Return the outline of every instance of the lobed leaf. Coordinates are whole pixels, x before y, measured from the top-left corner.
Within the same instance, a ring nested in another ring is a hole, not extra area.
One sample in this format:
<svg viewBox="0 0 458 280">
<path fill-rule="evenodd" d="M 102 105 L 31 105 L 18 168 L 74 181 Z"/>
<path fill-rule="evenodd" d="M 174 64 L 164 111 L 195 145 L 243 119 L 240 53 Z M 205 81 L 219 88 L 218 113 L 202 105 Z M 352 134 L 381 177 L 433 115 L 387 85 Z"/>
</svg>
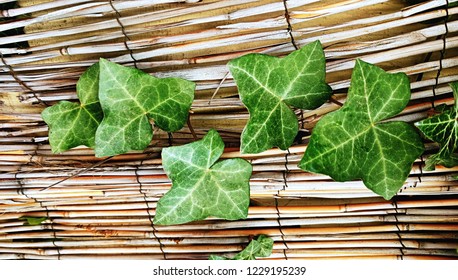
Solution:
<svg viewBox="0 0 458 280">
<path fill-rule="evenodd" d="M 260 235 L 257 239 L 258 240 L 252 240 L 248 246 L 242 251 L 236 255 L 233 259 L 236 260 L 254 260 L 258 257 L 267 257 L 271 255 L 273 247 L 273 240 L 264 235 Z"/>
<path fill-rule="evenodd" d="M 23 216 L 18 219 L 21 220 L 25 221 L 24 225 L 33 226 L 39 225 L 43 223 L 47 218 L 48 217 L 37 217 L 27 216 Z"/>
<path fill-rule="evenodd" d="M 441 114 L 439 114 L 421 121 L 415 124 L 426 137 L 440 144 L 440 149 L 438 153 L 431 156 L 426 160 L 426 170 L 434 170 L 436 165 L 442 165 L 449 168 L 458 165 L 458 119 L 458 82 L 450 84 L 453 91 L 455 102 L 454 106 L 446 110 L 442 110 Z"/>
<path fill-rule="evenodd" d="M 316 41 L 307 45 L 283 58 L 279 58 L 261 54 L 248 54 L 230 61 L 228 65 L 237 85 L 241 99 L 250 112 L 250 118 L 241 135 L 241 153 L 259 153 L 275 146 L 285 150 L 291 146 L 298 131 L 298 121 L 290 106 L 302 109 L 314 109 L 323 104 L 331 96 L 331 88 L 325 83 L 325 58 L 320 42 Z"/>
<path fill-rule="evenodd" d="M 273 247 L 273 243 L 274 243 L 273 239 L 270 238 L 264 235 L 260 235 L 257 240 L 257 241 L 260 245 L 260 248 L 258 252 L 257 253 L 257 257 L 267 257 L 271 255 Z"/>
<path fill-rule="evenodd" d="M 351 84 L 348 94 L 348 100 L 342 108 L 323 117 L 314 128 L 308 147 L 299 165 L 301 169 L 312 172 L 326 174 L 338 181 L 346 181 L 360 178 L 368 188 L 387 199 L 393 197 L 402 186 L 409 174 L 413 163 L 422 153 L 424 149 L 419 135 L 411 125 L 398 121 L 386 122 L 385 119 L 395 116 L 404 109 L 410 98 L 410 86 L 408 78 L 404 73 L 389 74 L 375 66 L 357 59 L 351 80 Z"/>
<path fill-rule="evenodd" d="M 232 258 L 228 258 L 223 256 L 213 255 L 209 255 L 209 260 L 255 260 L 259 257 L 267 257 L 271 255 L 273 247 L 273 243 L 274 243 L 272 239 L 264 235 L 260 235 L 257 240 L 253 239 L 246 248 Z"/>
<path fill-rule="evenodd" d="M 194 97 L 195 83 L 179 78 L 168 78 L 160 79 L 134 68 L 124 67 L 104 59 L 100 59 L 100 83 L 99 98 L 104 113 L 104 117 L 96 133 L 96 145 L 95 152 L 98 157 L 120 154 L 133 150 L 144 150 L 152 140 L 153 132 L 149 120 L 153 119 L 156 126 L 167 132 L 171 132 L 181 129 L 187 121 L 189 111 Z"/>
<path fill-rule="evenodd" d="M 103 118 L 103 113 L 100 105 L 98 96 L 99 84 L 99 63 L 96 63 L 85 71 L 81 76 L 77 84 L 77 94 L 81 104 L 66 101 L 62 101 L 57 104 L 43 110 L 42 115 L 43 120 L 49 125 L 49 140 L 53 153 L 59 153 L 81 145 L 94 148 L 95 144 L 95 138 L 96 130 Z"/>
<path fill-rule="evenodd" d="M 249 181 L 252 171 L 251 165 L 245 160 L 238 158 L 216 162 L 222 154 L 224 149 L 224 144 L 217 131 L 212 128 L 203 139 L 180 147 L 171 147 L 163 149 L 162 153 L 163 167 L 167 175 L 172 180 L 172 188 L 159 200 L 154 220 L 155 224 L 169 225 L 174 224 L 180 224 L 192 221 L 205 219 L 208 215 L 231 220 L 243 219 L 247 217 L 249 202 Z"/>
<path fill-rule="evenodd" d="M 215 255 L 210 255 L 209 258 L 209 260 L 230 260 L 232 259 L 223 256 Z"/>
</svg>

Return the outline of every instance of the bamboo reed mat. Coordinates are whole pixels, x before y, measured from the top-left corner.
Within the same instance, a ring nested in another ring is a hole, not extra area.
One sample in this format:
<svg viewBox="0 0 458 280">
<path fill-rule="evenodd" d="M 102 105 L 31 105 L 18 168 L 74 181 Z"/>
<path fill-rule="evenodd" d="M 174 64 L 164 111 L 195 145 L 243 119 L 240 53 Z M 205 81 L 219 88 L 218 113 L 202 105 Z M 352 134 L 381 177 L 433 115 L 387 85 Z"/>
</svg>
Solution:
<svg viewBox="0 0 458 280">
<path fill-rule="evenodd" d="M 327 60 L 327 80 L 333 88 L 335 99 L 344 102 L 355 57 L 376 64 L 389 71 L 407 73 L 412 83 L 412 97 L 408 107 L 395 118 L 410 122 L 426 118 L 432 108 L 441 104 L 454 104 L 449 82 L 458 81 L 458 6 L 453 6 L 457 1 L 417 1 L 383 0 L 360 1 L 270 0 L 183 1 L 177 0 L 139 1 L 87 1 L 83 0 L 49 1 L 20 1 L 0 0 L 0 193 L 0 259 L 67 259 L 90 258 L 153 259 L 205 259 L 210 254 L 232 255 L 244 248 L 253 236 L 265 233 L 275 241 L 272 259 L 457 259 L 458 235 L 458 168 L 447 169 L 439 166 L 433 171 L 423 171 L 424 160 L 439 148 L 436 144 L 425 141 L 427 152 L 417 160 L 403 189 L 389 202 L 369 192 L 360 181 L 338 183 L 325 176 L 299 171 L 297 164 L 307 145 L 311 130 L 321 116 L 340 107 L 330 102 L 313 111 L 296 111 L 300 127 L 300 137 L 288 151 L 273 149 L 257 155 L 240 155 L 238 151 L 240 134 L 249 116 L 238 97 L 236 88 L 226 66 L 227 60 L 252 52 L 281 56 L 318 38 L 323 44 Z M 192 106 L 190 125 L 171 135 L 157 130 L 149 148 L 142 153 L 129 153 L 104 161 L 95 157 L 92 150 L 82 147 L 60 154 L 52 154 L 47 141 L 47 127 L 39 115 L 42 109 L 61 100 L 76 100 L 75 85 L 79 75 L 100 57 L 141 69 L 158 77 L 182 77 L 197 82 L 196 98 Z M 211 128 L 217 128 L 226 143 L 224 158 L 244 157 L 253 164 L 254 172 L 251 181 L 251 203 L 248 220 L 230 222 L 214 219 L 177 226 L 157 226 L 152 223 L 157 201 L 171 186 L 161 167 L 160 154 L 162 147 L 193 142 L 192 128 L 199 139 Z M 42 217 L 44 221 L 36 225 L 29 225 L 23 217 Z"/>
</svg>

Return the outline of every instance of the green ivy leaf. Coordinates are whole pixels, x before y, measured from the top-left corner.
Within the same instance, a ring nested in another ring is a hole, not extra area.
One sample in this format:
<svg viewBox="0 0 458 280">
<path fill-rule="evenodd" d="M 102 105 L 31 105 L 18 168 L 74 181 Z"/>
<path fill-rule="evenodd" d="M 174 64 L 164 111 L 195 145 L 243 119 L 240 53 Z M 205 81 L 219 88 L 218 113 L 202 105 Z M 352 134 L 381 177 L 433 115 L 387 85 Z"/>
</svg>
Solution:
<svg viewBox="0 0 458 280">
<path fill-rule="evenodd" d="M 249 181 L 252 171 L 251 165 L 245 160 L 238 158 L 216 162 L 222 154 L 224 149 L 224 143 L 216 130 L 210 130 L 203 139 L 180 147 L 171 147 L 163 149 L 162 156 L 164 170 L 172 182 L 172 187 L 158 202 L 154 223 L 163 225 L 178 224 L 204 219 L 209 216 L 213 216 L 230 220 L 242 219 L 247 218 L 249 202 Z"/>
<path fill-rule="evenodd" d="M 267 257 L 271 255 L 273 246 L 273 239 L 270 238 L 264 235 L 260 235 L 257 240 L 257 241 L 260 245 L 259 252 L 258 250 L 257 257 Z"/>
<path fill-rule="evenodd" d="M 410 86 L 408 78 L 404 73 L 388 74 L 376 66 L 357 60 L 352 76 L 347 102 L 342 108 L 323 117 L 317 124 L 313 131 L 310 142 L 304 156 L 299 164 L 300 169 L 312 172 L 326 174 L 338 181 L 346 181 L 361 178 L 368 188 L 387 199 L 393 197 L 402 186 L 410 172 L 414 160 L 421 155 L 424 149 L 421 139 L 414 127 L 406 123 L 398 121 L 387 122 L 383 121 L 400 113 L 407 104 L 410 98 Z"/>
<path fill-rule="evenodd" d="M 20 220 L 24 220 L 25 222 L 26 220 L 25 225 L 36 226 L 34 225 L 39 225 L 47 219 L 47 217 L 35 217 L 27 216 L 23 216 L 18 219 Z"/>
<path fill-rule="evenodd" d="M 168 78 L 160 79 L 134 68 L 125 67 L 104 59 L 100 59 L 100 84 L 99 97 L 104 114 L 104 118 L 96 132 L 96 145 L 95 152 L 98 157 L 120 154 L 133 150 L 144 150 L 152 140 L 153 132 L 149 119 L 153 119 L 156 126 L 167 132 L 171 132 L 181 129 L 187 121 L 188 115 L 194 96 L 195 83 L 179 78 Z"/>
<path fill-rule="evenodd" d="M 230 260 L 232 259 L 222 256 L 214 255 L 210 255 L 209 258 L 209 260 Z"/>
<path fill-rule="evenodd" d="M 458 82 L 450 84 L 452 88 L 455 100 L 455 106 L 446 110 L 442 110 L 441 114 L 431 117 L 416 123 L 415 125 L 420 129 L 427 138 L 439 143 L 441 148 L 438 153 L 429 157 L 426 161 L 425 170 L 434 170 L 436 165 L 442 165 L 449 168 L 458 165 L 458 119 Z"/>
<path fill-rule="evenodd" d="M 254 260 L 258 257 L 267 257 L 271 255 L 273 246 L 273 240 L 264 235 L 260 235 L 257 240 L 252 240 L 248 246 L 241 252 L 236 255 L 233 259 L 236 260 Z"/>
<path fill-rule="evenodd" d="M 241 99 L 250 112 L 250 118 L 241 136 L 241 153 L 259 153 L 275 146 L 285 150 L 291 146 L 298 131 L 298 121 L 290 106 L 302 109 L 315 109 L 324 103 L 331 96 L 331 88 L 325 83 L 325 59 L 323 50 L 319 41 L 307 45 L 283 58 L 279 58 L 261 54 L 248 54 L 230 61 L 228 65 L 237 85 Z"/>
<path fill-rule="evenodd" d="M 260 235 L 256 240 L 253 239 L 245 249 L 236 255 L 232 258 L 228 258 L 223 256 L 211 255 L 209 256 L 209 260 L 254 260 L 258 257 L 267 257 L 271 255 L 273 247 L 273 243 L 274 243 L 272 239 L 264 235 Z"/>
<path fill-rule="evenodd" d="M 84 145 L 93 148 L 95 145 L 95 136 L 97 128 L 103 118 L 103 113 L 100 105 L 98 96 L 99 82 L 99 64 L 96 63 L 85 71 L 81 76 L 77 84 L 77 94 L 81 104 L 66 101 L 62 101 L 57 104 L 47 108 L 41 113 L 43 120 L 49 125 L 49 140 L 53 153 L 59 153 L 81 145 Z"/>
</svg>

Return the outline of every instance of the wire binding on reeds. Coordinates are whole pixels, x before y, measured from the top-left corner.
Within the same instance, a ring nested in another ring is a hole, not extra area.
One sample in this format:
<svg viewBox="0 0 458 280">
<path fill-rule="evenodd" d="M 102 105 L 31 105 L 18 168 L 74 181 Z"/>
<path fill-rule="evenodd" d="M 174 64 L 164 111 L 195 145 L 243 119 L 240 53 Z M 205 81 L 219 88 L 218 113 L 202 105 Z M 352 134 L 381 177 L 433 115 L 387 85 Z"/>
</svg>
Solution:
<svg viewBox="0 0 458 280">
<path fill-rule="evenodd" d="M 443 60 L 445 59 L 445 55 L 447 47 L 447 37 L 449 33 L 448 23 L 449 19 L 449 4 L 450 6 L 449 0 L 446 0 L 445 9 L 446 14 L 444 18 L 443 23 L 445 29 L 445 33 L 441 36 L 440 37 L 442 40 L 443 47 L 440 51 L 439 65 L 439 69 L 437 71 L 435 78 L 435 84 L 432 89 L 433 95 L 431 101 L 433 111 L 435 108 L 436 92 L 439 82 L 439 78 L 441 74 L 443 67 Z"/>
<path fill-rule="evenodd" d="M 288 8 L 287 0 L 283 0 L 283 3 L 285 11 L 284 15 L 287 25 L 287 31 L 290 37 L 291 41 L 291 43 L 296 50 L 300 49 L 296 43 L 293 32 L 293 28 L 291 23 L 290 20 L 290 16 Z"/>
<path fill-rule="evenodd" d="M 191 122 L 191 113 L 189 113 L 188 116 L 187 121 L 187 125 L 190 131 L 190 132 L 194 139 L 194 141 L 198 140 L 197 134 L 196 134 Z"/>
<path fill-rule="evenodd" d="M 140 177 L 138 173 L 139 167 L 140 166 L 142 166 L 144 160 L 141 160 L 139 165 L 136 165 L 134 170 L 137 183 L 138 183 L 139 189 L 140 194 L 143 196 L 144 201 L 146 205 L 146 210 L 148 215 L 148 219 L 152 228 L 152 233 L 155 238 L 158 242 L 159 244 L 159 248 L 163 256 L 163 259 L 166 260 L 167 256 L 164 249 L 164 245 L 159 237 L 158 238 L 157 231 L 158 231 L 155 226 L 153 219 L 153 215 L 151 213 L 151 208 L 149 204 L 147 196 L 146 191 L 143 190 L 143 185 L 141 181 L 140 182 Z"/>
<path fill-rule="evenodd" d="M 112 1 L 113 0 L 109 0 L 109 3 L 111 7 L 115 13 L 115 18 L 121 29 L 121 31 L 124 37 L 124 41 L 123 42 L 126 49 L 129 52 L 130 56 L 131 57 L 135 68 L 139 68 L 137 66 L 137 61 L 134 56 L 133 51 L 130 47 L 129 48 L 128 42 L 131 41 L 130 37 L 128 36 L 124 26 L 121 21 L 121 15 L 119 11 L 117 10 Z"/>
<path fill-rule="evenodd" d="M 173 133 L 171 132 L 167 132 L 168 140 L 168 145 L 169 147 L 173 146 Z"/>
<path fill-rule="evenodd" d="M 13 67 L 7 63 L 2 52 L 0 52 L 0 58 L 4 66 L 6 66 L 10 74 L 17 83 L 24 89 L 32 94 L 38 103 L 43 105 L 45 106 L 49 106 L 49 104 L 45 101 L 44 101 L 37 96 L 34 90 L 30 87 L 23 81 L 19 78 Z"/>
<path fill-rule="evenodd" d="M 392 205 L 394 206 L 395 214 L 394 213 L 395 222 L 396 230 L 397 228 L 396 234 L 398 237 L 398 239 L 402 247 L 400 250 L 401 252 L 400 259 L 403 260 L 404 258 L 404 249 L 406 249 L 406 247 L 404 243 L 400 234 L 401 230 L 399 226 L 399 222 L 398 215 L 399 215 L 398 206 L 396 201 L 396 197 L 395 196 L 392 200 Z"/>
<path fill-rule="evenodd" d="M 45 191 L 55 186 L 65 182 L 66 181 L 76 177 L 90 170 L 107 162 L 113 158 L 115 156 L 109 156 L 102 160 L 100 160 L 97 162 L 86 168 L 78 170 L 78 171 L 73 174 L 62 179 L 56 182 L 51 184 L 40 190 L 40 192 Z"/>
<path fill-rule="evenodd" d="M 424 176 L 423 173 L 423 167 L 425 163 L 424 156 L 422 155 L 424 154 L 420 155 L 420 159 L 419 170 L 420 172 L 418 176 L 418 182 L 421 183 L 422 183 L 422 177 Z"/>
<path fill-rule="evenodd" d="M 277 221 L 279 229 L 281 236 L 282 242 L 285 248 L 283 250 L 283 254 L 285 259 L 288 260 L 287 251 L 288 249 L 289 251 L 289 247 L 285 239 L 285 235 L 282 229 L 281 217 L 278 202 L 278 200 L 280 196 L 280 190 L 277 191 L 277 196 L 274 197 L 275 206 L 277 215 Z M 283 179 L 283 189 L 281 190 L 285 191 L 288 187 L 288 180 L 287 175 L 289 172 L 288 163 L 289 165 L 288 157 L 291 153 L 288 147 L 286 155 L 285 156 L 285 160 L 284 169 L 282 173 Z"/>
<path fill-rule="evenodd" d="M 57 237 L 56 230 L 54 227 L 54 222 L 52 218 L 50 217 L 49 212 L 50 212 L 48 207 L 45 205 L 43 206 L 41 202 L 40 201 L 40 205 L 43 207 L 44 207 L 46 213 L 46 219 L 50 221 L 50 225 L 53 236 L 52 243 L 55 248 L 57 252 L 57 259 L 60 260 L 61 258 L 61 251 L 59 247 L 56 243 Z"/>
<path fill-rule="evenodd" d="M 50 212 L 48 206 L 44 205 L 41 201 L 34 197 L 28 195 L 24 189 L 24 186 L 20 178 L 16 176 L 20 173 L 19 169 L 14 175 L 16 181 L 19 186 L 18 190 L 18 194 L 19 193 L 27 198 L 32 200 L 39 205 L 39 207 L 45 210 L 45 212 L 46 220 L 50 222 L 50 225 L 53 237 L 51 241 L 57 252 L 57 258 L 59 261 L 61 256 L 59 247 L 57 246 L 55 242 L 57 239 L 56 231 L 54 227 L 54 223 L 53 219 L 50 215 Z"/>
<path fill-rule="evenodd" d="M 289 250 L 288 244 L 287 243 L 285 239 L 285 235 L 282 229 L 281 219 L 279 207 L 278 202 L 278 197 L 274 197 L 275 209 L 276 209 L 277 217 L 276 222 L 277 220 L 278 225 L 278 229 L 280 233 L 281 240 L 283 244 L 284 248 L 282 249 L 283 255 L 285 260 L 288 260 L 287 250 Z"/>
</svg>

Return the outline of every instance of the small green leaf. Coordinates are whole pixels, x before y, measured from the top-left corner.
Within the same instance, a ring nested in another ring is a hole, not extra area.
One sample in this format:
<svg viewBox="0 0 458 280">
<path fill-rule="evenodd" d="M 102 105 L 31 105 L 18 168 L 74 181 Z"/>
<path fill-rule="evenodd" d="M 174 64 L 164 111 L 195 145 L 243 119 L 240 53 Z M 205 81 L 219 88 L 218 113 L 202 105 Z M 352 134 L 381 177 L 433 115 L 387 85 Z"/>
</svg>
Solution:
<svg viewBox="0 0 458 280">
<path fill-rule="evenodd" d="M 247 217 L 249 202 L 249 181 L 252 171 L 251 165 L 245 160 L 237 158 L 216 162 L 222 154 L 224 149 L 224 143 L 216 130 L 210 130 L 203 139 L 183 146 L 165 148 L 162 152 L 163 168 L 172 182 L 172 187 L 158 202 L 154 220 L 155 224 L 169 225 L 186 223 L 192 221 L 205 219 L 208 215 L 231 220 L 243 219 Z"/>
<path fill-rule="evenodd" d="M 227 258 L 222 256 L 214 255 L 210 255 L 209 258 L 209 260 L 230 260 L 230 258 Z"/>
<path fill-rule="evenodd" d="M 455 103 L 454 107 L 447 109 L 441 108 L 441 114 L 431 117 L 416 123 L 415 125 L 421 130 L 426 137 L 440 144 L 440 149 L 438 153 L 429 157 L 426 161 L 425 170 L 434 170 L 436 165 L 442 165 L 449 168 L 458 165 L 458 108 L 458 82 L 450 84 L 452 88 L 455 100 Z"/>
<path fill-rule="evenodd" d="M 96 145 L 95 152 L 97 157 L 110 156 L 127 152 L 133 150 L 144 150 L 152 140 L 153 132 L 149 119 L 153 119 L 156 126 L 167 132 L 171 132 L 181 129 L 187 121 L 188 115 L 194 96 L 195 83 L 178 78 L 169 78 L 159 79 L 137 69 L 122 66 L 104 59 L 100 59 L 100 84 L 99 97 L 104 114 L 104 118 L 96 132 Z"/>
<path fill-rule="evenodd" d="M 290 106 L 302 109 L 313 109 L 322 105 L 331 96 L 331 88 L 325 83 L 325 59 L 323 50 L 318 40 L 305 46 L 299 50 L 293 52 L 284 58 L 279 58 L 261 54 L 248 54 L 230 61 L 228 66 L 237 84 L 241 99 L 250 112 L 250 118 L 241 136 L 241 153 L 259 153 L 275 146 L 285 150 L 291 146 L 298 131 L 298 121 Z"/>
<path fill-rule="evenodd" d="M 408 78 L 404 73 L 388 74 L 376 66 L 357 60 L 352 76 L 347 102 L 342 108 L 325 116 L 318 122 L 313 131 L 310 142 L 304 156 L 299 165 L 301 169 L 312 172 L 326 174 L 338 181 L 346 181 L 360 178 L 368 188 L 387 199 L 393 197 L 402 186 L 409 174 L 413 163 L 422 153 L 424 149 L 421 139 L 414 127 L 406 123 L 398 121 L 386 122 L 385 119 L 395 116 L 403 110 L 409 101 L 410 97 L 410 86 Z"/>
<path fill-rule="evenodd" d="M 47 219 L 47 217 L 35 217 L 27 216 L 23 216 L 18 219 L 20 220 L 24 220 L 25 222 L 26 220 L 25 225 L 36 226 L 34 225 L 39 225 Z"/>
<path fill-rule="evenodd" d="M 273 244 L 274 243 L 272 239 L 264 235 L 260 235 L 257 240 L 260 244 L 260 248 L 258 254 L 257 252 L 257 257 L 266 257 L 270 256 L 272 252 Z"/>
<path fill-rule="evenodd" d="M 242 251 L 236 255 L 234 256 L 233 260 L 255 260 L 258 253 L 261 249 L 261 245 L 258 241 L 254 240 L 252 240 L 246 248 Z"/>
<path fill-rule="evenodd" d="M 49 125 L 49 140 L 53 153 L 59 153 L 81 145 L 93 148 L 95 145 L 95 136 L 97 128 L 103 117 L 102 110 L 98 99 L 99 79 L 99 64 L 96 63 L 85 71 L 80 78 L 77 84 L 77 94 L 80 100 L 80 104 L 70 102 L 66 101 L 62 101 L 57 104 L 47 108 L 41 113 L 43 120 Z"/>
<path fill-rule="evenodd" d="M 232 259 L 221 256 L 213 255 L 209 255 L 209 260 L 254 260 L 259 257 L 267 257 L 271 255 L 273 247 L 273 243 L 274 243 L 272 239 L 264 235 L 260 235 L 256 240 L 253 239 L 245 249 L 236 255 Z"/>
<path fill-rule="evenodd" d="M 241 252 L 236 255 L 233 259 L 236 260 L 254 260 L 258 257 L 267 257 L 271 255 L 273 246 L 273 240 L 264 235 L 260 235 L 257 240 L 252 240 L 248 246 Z"/>
</svg>

